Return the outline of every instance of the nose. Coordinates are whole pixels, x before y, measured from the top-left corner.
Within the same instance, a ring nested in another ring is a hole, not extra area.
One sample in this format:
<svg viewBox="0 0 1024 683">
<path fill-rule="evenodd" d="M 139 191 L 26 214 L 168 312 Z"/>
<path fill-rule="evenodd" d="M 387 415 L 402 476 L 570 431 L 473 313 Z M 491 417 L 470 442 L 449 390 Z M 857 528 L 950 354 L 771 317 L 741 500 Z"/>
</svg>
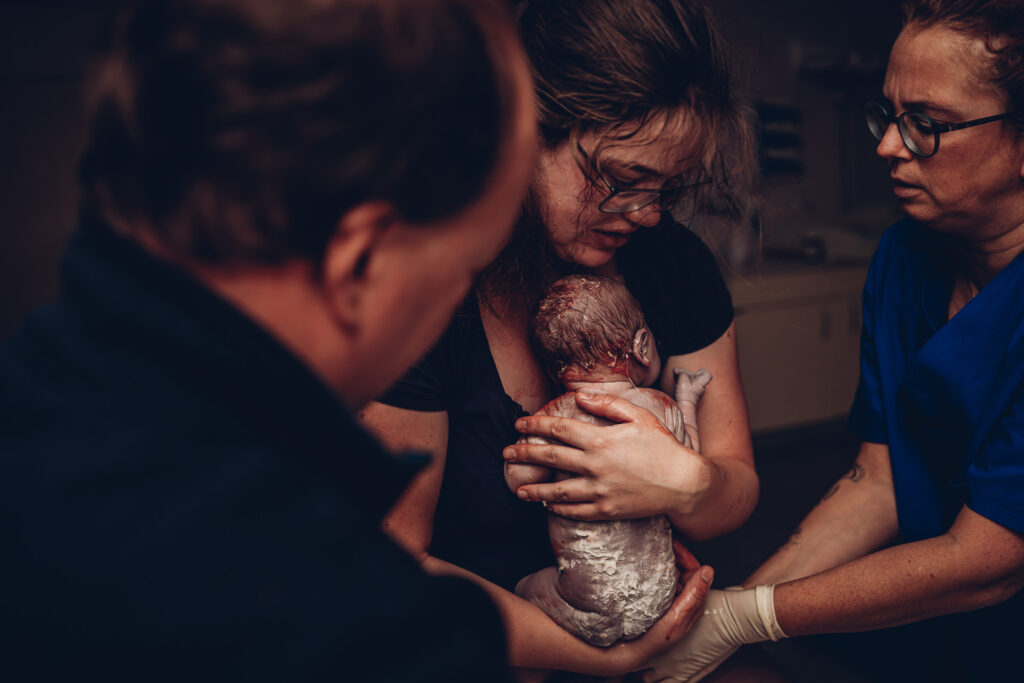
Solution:
<svg viewBox="0 0 1024 683">
<path fill-rule="evenodd" d="M 895 122 L 891 122 L 887 127 L 885 133 L 876 148 L 876 154 L 885 159 L 897 158 L 903 160 L 911 160 L 913 156 L 912 154 L 903 142 L 898 126 Z"/>
<path fill-rule="evenodd" d="M 656 225 L 660 222 L 662 210 L 661 211 L 660 202 L 655 202 L 651 204 L 635 211 L 624 214 L 630 223 L 643 227 L 652 227 Z"/>
</svg>

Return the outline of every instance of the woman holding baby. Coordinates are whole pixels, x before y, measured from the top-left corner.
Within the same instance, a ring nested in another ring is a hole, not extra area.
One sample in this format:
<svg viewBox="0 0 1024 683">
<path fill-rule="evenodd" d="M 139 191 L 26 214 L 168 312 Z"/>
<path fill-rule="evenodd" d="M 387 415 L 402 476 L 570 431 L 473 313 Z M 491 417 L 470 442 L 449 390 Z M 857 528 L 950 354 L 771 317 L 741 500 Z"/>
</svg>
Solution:
<svg viewBox="0 0 1024 683">
<path fill-rule="evenodd" d="M 389 533 L 435 572 L 469 575 L 486 587 L 503 613 L 509 637 L 509 656 L 512 666 L 614 675 L 643 668 L 653 656 L 683 635 L 696 618 L 712 571 L 685 559 L 687 587 L 665 617 L 640 639 L 606 648 L 592 647 L 558 627 L 543 611 L 512 593 L 518 579 L 554 563 L 546 531 L 547 510 L 577 520 L 625 519 L 664 514 L 683 539 L 706 539 L 737 528 L 751 514 L 758 492 L 745 404 L 739 379 L 731 299 L 711 253 L 701 240 L 670 216 L 677 206 L 741 211 L 737 186 L 750 159 L 750 132 L 733 89 L 721 39 L 702 4 L 688 0 L 549 0 L 524 3 L 520 29 L 533 68 L 543 145 L 534 180 L 510 245 L 486 271 L 433 352 L 362 416 L 390 447 L 430 452 L 434 459 L 385 522 Z M 530 313 L 547 285 L 570 272 L 593 272 L 623 281 L 642 306 L 664 362 L 659 387 L 671 393 L 675 368 L 706 369 L 713 375 L 700 409 L 701 454 L 684 446 L 646 410 L 608 395 L 578 396 L 580 408 L 617 423 L 604 427 L 549 417 L 527 417 L 560 392 L 536 359 L 527 330 Z M 505 486 L 503 456 L 513 462 L 538 462 L 579 475 L 569 480 L 524 486 L 513 492 Z M 557 438 L 559 446 L 515 444 L 521 433 Z"/>
</svg>

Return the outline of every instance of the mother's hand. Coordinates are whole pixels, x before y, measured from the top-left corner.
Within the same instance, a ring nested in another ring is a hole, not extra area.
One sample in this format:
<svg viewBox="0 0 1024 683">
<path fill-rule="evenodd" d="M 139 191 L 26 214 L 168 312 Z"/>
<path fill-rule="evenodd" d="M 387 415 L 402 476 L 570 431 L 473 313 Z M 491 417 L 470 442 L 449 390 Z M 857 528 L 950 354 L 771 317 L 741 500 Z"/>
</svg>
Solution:
<svg viewBox="0 0 1024 683">
<path fill-rule="evenodd" d="M 504 457 L 509 462 L 545 465 L 578 475 L 558 482 L 520 486 L 516 492 L 522 500 L 547 502 L 552 511 L 564 517 L 588 521 L 645 517 L 657 514 L 688 515 L 697 510 L 710 490 L 715 466 L 700 455 L 682 445 L 651 412 L 615 395 L 576 392 L 577 404 L 586 412 L 611 420 L 615 425 L 599 426 L 567 418 L 536 415 L 517 420 L 516 428 L 525 434 L 549 438 L 558 442 L 546 444 L 517 443 L 505 449 Z"/>
<path fill-rule="evenodd" d="M 603 650 L 601 654 L 607 661 L 607 667 L 602 675 L 617 675 L 648 668 L 650 661 L 677 645 L 691 630 L 704 613 L 704 605 L 714 574 L 710 566 L 701 566 L 694 561 L 694 566 L 681 575 L 682 584 L 674 601 L 665 614 L 640 637 L 632 641 L 621 641 Z"/>
</svg>

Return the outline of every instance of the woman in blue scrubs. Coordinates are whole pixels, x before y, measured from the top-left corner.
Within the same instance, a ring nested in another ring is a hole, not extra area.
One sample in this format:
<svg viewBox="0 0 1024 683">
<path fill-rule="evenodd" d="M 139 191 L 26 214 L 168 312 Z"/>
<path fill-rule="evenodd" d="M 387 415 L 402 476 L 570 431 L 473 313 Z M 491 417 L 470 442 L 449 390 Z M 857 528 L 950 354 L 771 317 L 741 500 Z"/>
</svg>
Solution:
<svg viewBox="0 0 1024 683">
<path fill-rule="evenodd" d="M 704 618 L 667 657 L 688 664 L 696 681 L 742 644 L 799 635 L 874 630 L 951 614 L 941 625 L 957 646 L 952 650 L 933 647 L 929 657 L 948 665 L 948 680 L 1021 680 L 1018 647 L 1024 608 L 1019 590 L 1024 582 L 1024 289 L 1024 29 L 1024 9 L 1019 0 L 913 0 L 905 5 L 905 24 L 892 49 L 881 100 L 865 105 L 869 128 L 878 141 L 877 153 L 888 162 L 895 193 L 907 217 L 886 232 L 875 255 L 865 289 L 860 383 L 850 421 L 863 442 L 854 467 L 806 518 L 790 540 L 749 578 L 743 591 L 710 591 Z M 654 670 L 646 680 L 663 680 Z"/>
</svg>

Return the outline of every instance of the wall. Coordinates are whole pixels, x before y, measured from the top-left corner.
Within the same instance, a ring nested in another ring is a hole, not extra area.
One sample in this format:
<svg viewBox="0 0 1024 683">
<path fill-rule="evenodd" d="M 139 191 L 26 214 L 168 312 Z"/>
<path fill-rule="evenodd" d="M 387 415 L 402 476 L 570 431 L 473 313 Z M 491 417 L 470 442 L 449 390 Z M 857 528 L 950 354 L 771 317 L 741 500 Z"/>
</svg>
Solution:
<svg viewBox="0 0 1024 683">
<path fill-rule="evenodd" d="M 77 203 L 77 158 L 86 138 L 80 84 L 93 38 L 109 12 L 112 3 L 86 0 L 75 2 L 35 1 L 0 3 L 0 217 L 0 340 L 8 335 L 27 310 L 52 298 L 57 292 L 57 269 L 61 252 L 74 225 Z"/>
<path fill-rule="evenodd" d="M 800 0 L 776 0 L 768 4 L 743 0 L 717 0 L 711 5 L 734 52 L 741 76 L 746 76 L 754 101 L 796 108 L 802 118 L 798 126 L 803 142 L 800 154 L 804 169 L 802 173 L 764 178 L 765 209 L 761 217 L 766 247 L 793 248 L 806 232 L 822 233 L 830 228 L 849 228 L 876 238 L 895 212 L 885 164 L 874 155 L 875 143 L 864 127 L 861 102 L 880 93 L 889 46 L 899 29 L 898 5 L 892 0 L 839 0 L 832 2 Z"/>
</svg>

